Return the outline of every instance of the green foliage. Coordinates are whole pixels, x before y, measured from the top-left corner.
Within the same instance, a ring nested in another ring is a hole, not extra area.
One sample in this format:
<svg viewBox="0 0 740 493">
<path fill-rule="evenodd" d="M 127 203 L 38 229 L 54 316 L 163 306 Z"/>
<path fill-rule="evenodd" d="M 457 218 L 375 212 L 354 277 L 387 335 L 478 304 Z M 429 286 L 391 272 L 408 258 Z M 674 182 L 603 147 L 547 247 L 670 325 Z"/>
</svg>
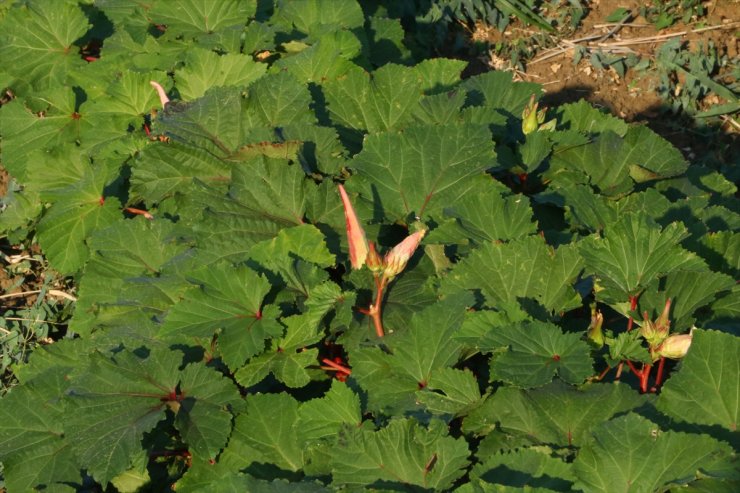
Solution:
<svg viewBox="0 0 740 493">
<path fill-rule="evenodd" d="M 549 491 L 660 490 L 673 487 L 733 489 L 737 413 L 738 227 L 740 220 L 732 179 L 686 162 L 675 148 L 645 127 L 631 126 L 579 102 L 554 110 L 542 127 L 524 136 L 520 114 L 541 88 L 496 71 L 462 80 L 463 62 L 413 59 L 418 51 L 398 20 L 409 1 L 383 7 L 343 0 L 263 2 L 229 0 L 56 2 L 31 0 L 8 9 L 0 23 L 7 50 L 0 50 L 0 76 L 16 97 L 0 109 L 3 166 L 12 175 L 0 229 L 13 243 L 36 238 L 52 268 L 75 283 L 77 301 L 43 314 L 43 302 L 4 314 L 2 368 L 18 382 L 0 401 L 0 460 L 7 491 L 158 491 L 172 487 L 179 491 L 504 491 L 531 487 Z M 369 238 L 384 253 L 413 231 L 427 230 L 421 244 L 375 306 L 370 296 L 377 288 L 369 272 L 350 270 L 345 220 L 335 183 L 344 183 Z M 661 347 L 646 344 L 647 327 L 669 327 L 673 337 L 696 326 L 688 353 L 676 364 L 654 359 Z M 36 337 L 53 336 L 53 343 L 36 348 L 27 359 L 7 336 L 22 337 L 28 326 L 7 324 L 37 317 Z M 644 395 L 651 365 L 658 367 L 668 382 L 654 381 L 658 398 Z M 383 338 L 369 326 L 367 315 L 382 306 Z M 149 82 L 161 83 L 172 100 L 163 106 Z M 54 332 L 42 323 L 62 321 L 73 313 L 64 331 Z M 603 369 L 627 361 L 620 381 Z M 503 2 L 527 16 L 528 2 Z"/>
</svg>

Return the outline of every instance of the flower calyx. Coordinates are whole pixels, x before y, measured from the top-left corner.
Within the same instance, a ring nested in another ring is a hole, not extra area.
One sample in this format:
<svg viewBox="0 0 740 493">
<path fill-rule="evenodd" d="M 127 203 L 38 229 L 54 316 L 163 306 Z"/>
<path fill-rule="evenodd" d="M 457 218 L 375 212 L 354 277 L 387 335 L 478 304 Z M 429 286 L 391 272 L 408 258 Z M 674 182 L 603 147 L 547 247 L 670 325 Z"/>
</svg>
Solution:
<svg viewBox="0 0 740 493">
<path fill-rule="evenodd" d="M 671 301 L 669 298 L 666 302 L 663 312 L 654 322 L 649 319 L 647 312 L 643 314 L 644 321 L 640 329 L 640 333 L 642 336 L 648 343 L 651 348 L 657 347 L 669 336 L 670 326 L 669 314 L 671 305 Z"/>
</svg>

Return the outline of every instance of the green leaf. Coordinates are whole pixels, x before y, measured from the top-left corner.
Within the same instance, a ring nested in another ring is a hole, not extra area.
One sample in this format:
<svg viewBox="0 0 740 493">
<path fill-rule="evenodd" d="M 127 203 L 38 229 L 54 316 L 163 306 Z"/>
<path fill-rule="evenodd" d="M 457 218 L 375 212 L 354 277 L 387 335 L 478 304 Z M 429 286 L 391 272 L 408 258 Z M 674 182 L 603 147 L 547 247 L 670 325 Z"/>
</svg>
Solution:
<svg viewBox="0 0 740 493">
<path fill-rule="evenodd" d="M 432 421 L 427 430 L 411 419 L 394 419 L 386 427 L 376 431 L 346 426 L 340 433 L 340 441 L 332 451 L 332 475 L 335 483 L 350 485 L 370 485 L 376 482 L 381 482 L 392 485 L 414 485 L 438 491 L 450 488 L 454 481 L 464 474 L 464 469 L 468 464 L 468 448 L 464 439 L 448 437 L 447 427 L 441 421 Z"/>
<path fill-rule="evenodd" d="M 68 144 L 88 149 L 110 140 L 118 138 L 125 134 L 126 128 L 117 128 L 109 122 L 94 122 L 87 110 L 89 103 L 84 103 L 78 112 L 73 91 L 66 87 L 49 90 L 37 107 L 35 101 L 24 101 L 19 98 L 3 105 L 3 117 L 0 121 L 0 130 L 3 136 L 3 164 L 12 175 L 22 182 L 27 181 L 26 169 L 29 153 L 52 149 Z M 65 152 L 57 152 L 57 156 L 63 156 Z"/>
<path fill-rule="evenodd" d="M 561 116 L 561 124 L 567 129 L 589 134 L 599 134 L 607 131 L 611 131 L 623 138 L 626 134 L 629 127 L 624 121 L 598 109 L 593 107 L 585 99 L 574 103 L 566 104 L 557 109 Z"/>
<path fill-rule="evenodd" d="M 305 2 L 287 2 L 280 5 L 275 15 L 274 21 L 284 26 L 289 30 L 294 28 L 303 33 L 310 34 L 315 32 L 322 33 L 339 28 L 350 29 L 361 27 L 364 22 L 364 16 L 361 7 L 355 2 L 348 2 L 341 0 L 310 0 Z"/>
<path fill-rule="evenodd" d="M 729 446 L 706 435 L 690 434 L 672 431 L 662 431 L 657 425 L 636 414 L 629 414 L 601 424 L 592 431 L 594 438 L 583 447 L 574 464 L 578 480 L 575 486 L 586 491 L 660 491 L 668 485 L 683 485 L 718 470 L 730 470 L 730 463 L 733 452 Z"/>
<path fill-rule="evenodd" d="M 736 377 L 740 368 L 740 339 L 732 335 L 714 331 L 694 330 L 691 346 L 679 370 L 672 375 L 663 386 L 656 405 L 660 411 L 675 419 L 708 425 L 719 425 L 734 432 L 737 428 L 740 405 L 740 383 Z"/>
<path fill-rule="evenodd" d="M 360 54 L 361 48 L 361 43 L 354 35 L 346 31 L 338 31 L 333 33 L 322 36 L 316 43 L 297 54 L 287 58 L 282 58 L 276 62 L 275 66 L 288 71 L 299 80 L 310 83 L 322 84 L 329 80 L 337 79 L 356 67 L 350 60 Z"/>
<path fill-rule="evenodd" d="M 208 187 L 201 183 L 197 183 L 192 193 L 184 197 L 184 202 L 179 209 L 186 221 L 191 224 L 200 250 L 209 252 L 209 261 L 214 262 L 223 259 L 239 262 L 247 260 L 249 249 L 256 243 L 274 238 L 285 227 L 293 226 L 298 223 L 277 215 L 273 215 L 271 209 L 264 209 L 253 203 L 245 203 L 225 196 L 221 191 Z"/>
<path fill-rule="evenodd" d="M 729 231 L 719 231 L 714 233 L 710 233 L 702 236 L 700 240 L 702 248 L 696 252 L 703 257 L 713 270 L 724 272 L 737 278 L 740 277 L 740 233 Z"/>
<path fill-rule="evenodd" d="M 180 384 L 180 392 L 184 397 L 179 403 L 179 409 L 176 416 L 175 425 L 192 454 L 201 458 L 214 459 L 225 445 L 231 433 L 231 423 L 232 419 L 231 408 L 239 405 L 242 399 L 236 386 L 228 379 L 219 373 L 202 365 L 190 364 L 182 373 Z"/>
<path fill-rule="evenodd" d="M 526 173 L 532 173 L 537 170 L 552 150 L 552 143 L 549 137 L 549 132 L 541 131 L 528 134 L 524 143 L 517 147 L 517 154 L 521 159 L 521 163 L 523 168 Z"/>
<path fill-rule="evenodd" d="M 616 338 L 612 339 L 607 338 L 607 342 L 609 351 L 609 358 L 607 362 L 611 368 L 620 364 L 621 361 L 628 360 L 634 362 L 641 362 L 647 364 L 652 364 L 652 358 L 648 350 L 644 345 L 644 340 L 640 335 L 639 331 L 635 330 L 630 332 L 622 332 L 618 334 Z"/>
<path fill-rule="evenodd" d="M 554 153 L 552 167 L 556 169 L 574 169 L 586 174 L 590 179 L 591 184 L 599 189 L 602 194 L 609 196 L 618 196 L 629 192 L 634 186 L 633 180 L 638 183 L 675 176 L 684 172 L 688 165 L 676 148 L 646 127 L 631 127 L 624 138 L 609 130 L 602 132 L 592 143 L 573 147 Z"/>
<path fill-rule="evenodd" d="M 28 491 L 38 486 L 50 488 L 56 482 L 78 482 L 80 478 L 79 468 L 68 439 L 64 435 L 65 407 L 59 398 L 60 391 L 67 385 L 64 374 L 55 368 L 43 373 L 32 381 L 14 389 L 0 400 L 0 459 L 4 466 L 5 486 L 13 491 Z"/>
<path fill-rule="evenodd" d="M 234 375 L 240 385 L 247 387 L 255 385 L 265 378 L 269 373 L 273 373 L 278 380 L 293 388 L 299 388 L 309 384 L 311 377 L 306 367 L 318 365 L 318 350 L 314 348 L 307 350 L 307 346 L 313 345 L 319 341 L 324 334 L 317 328 L 320 317 L 315 314 L 302 314 L 281 319 L 287 328 L 282 338 L 272 341 L 270 350 L 253 358 Z"/>
<path fill-rule="evenodd" d="M 508 347 L 509 351 L 494 357 L 491 367 L 493 379 L 500 380 L 525 388 L 538 387 L 549 383 L 554 375 L 558 375 L 563 381 L 574 384 L 579 384 L 593 374 L 593 362 L 589 354 L 589 348 L 578 333 L 563 333 L 556 325 L 540 322 L 501 327 L 494 327 L 480 342 L 481 351 L 490 352 L 497 348 Z"/>
<path fill-rule="evenodd" d="M 184 67 L 174 72 L 178 90 L 182 99 L 186 101 L 196 99 L 204 95 L 210 87 L 230 86 L 245 87 L 265 74 L 266 70 L 266 64 L 254 62 L 251 57 L 237 53 L 219 55 L 211 51 L 200 49 L 194 49 L 189 52 Z"/>
<path fill-rule="evenodd" d="M 108 120 L 114 119 L 118 127 L 125 130 L 128 125 L 139 127 L 144 123 L 144 116 L 148 116 L 161 105 L 157 94 L 149 83 L 152 80 L 165 82 L 167 75 L 161 72 L 143 73 L 126 72 L 114 80 L 107 89 L 105 96 L 96 99 L 85 106 L 91 122 L 95 126 L 104 126 Z"/>
<path fill-rule="evenodd" d="M 514 451 L 500 453 L 486 457 L 483 462 L 475 465 L 471 472 L 472 478 L 480 478 L 490 484 L 505 485 L 510 488 L 515 487 L 523 488 L 528 486 L 556 491 L 570 491 L 575 477 L 572 471 L 572 466 L 561 459 L 552 456 L 550 450 L 535 448 L 525 448 Z"/>
<path fill-rule="evenodd" d="M 10 9 L 2 23 L 0 42 L 4 48 L 0 54 L 0 65 L 13 76 L 39 90 L 47 89 L 57 84 L 65 83 L 69 72 L 85 65 L 73 43 L 83 36 L 91 27 L 85 14 L 77 5 L 66 3 L 60 5 L 53 0 L 35 0 L 29 4 Z"/>
<path fill-rule="evenodd" d="M 537 198 L 543 202 L 555 201 L 560 202 L 560 196 L 566 212 L 566 217 L 571 227 L 578 226 L 594 231 L 601 231 L 608 225 L 616 221 L 618 215 L 606 197 L 595 194 L 589 185 L 575 184 L 570 184 L 568 186 L 560 188 L 549 194 L 542 194 Z"/>
<path fill-rule="evenodd" d="M 242 1 L 234 0 L 185 0 L 177 3 L 163 2 L 157 2 L 147 11 L 152 23 L 166 25 L 168 34 L 172 36 L 180 35 L 193 36 L 208 34 L 234 26 L 244 26 L 249 17 L 255 14 L 257 2 L 253 0 Z"/>
<path fill-rule="evenodd" d="M 444 210 L 444 215 L 455 219 L 454 223 L 446 224 L 430 233 L 427 241 L 450 244 L 461 243 L 461 237 L 469 238 L 477 245 L 489 242 L 513 240 L 536 233 L 537 226 L 533 219 L 528 197 L 521 195 L 504 196 L 496 190 L 491 189 L 481 194 L 469 194 L 463 197 L 453 205 Z"/>
<path fill-rule="evenodd" d="M 409 121 L 414 110 L 422 95 L 420 78 L 414 69 L 397 65 L 389 64 L 370 74 L 359 68 L 354 68 L 338 79 L 329 81 L 323 84 L 330 116 L 334 123 L 355 130 L 366 130 L 372 133 L 399 128 Z"/>
<path fill-rule="evenodd" d="M 148 146 L 140 155 L 133 168 L 131 190 L 137 198 L 144 200 L 151 205 L 177 193 L 186 193 L 193 181 L 197 179 L 205 183 L 217 185 L 230 179 L 231 169 L 222 161 L 217 159 L 205 151 L 173 142 L 168 145 L 162 144 Z"/>
<path fill-rule="evenodd" d="M 495 158 L 492 150 L 490 133 L 484 126 L 461 126 L 425 126 L 406 129 L 403 133 L 389 132 L 369 135 L 365 140 L 363 150 L 352 160 L 352 165 L 363 179 L 363 195 L 368 198 L 377 196 L 381 201 L 375 205 L 390 220 L 402 219 L 413 213 L 422 218 L 440 212 L 446 205 L 457 203 L 477 184 L 472 178 L 492 166 Z"/>
<path fill-rule="evenodd" d="M 125 350 L 112 356 L 96 353 L 91 354 L 88 366 L 82 375 L 74 380 L 68 391 L 68 414 L 64 421 L 64 428 L 81 463 L 95 479 L 104 484 L 127 469 L 132 459 L 142 448 L 141 443 L 144 433 L 148 432 L 165 417 L 165 409 L 168 401 L 174 401 L 179 375 L 177 370 L 182 356 L 173 351 L 157 351 L 144 358 L 137 356 L 132 352 Z"/>
<path fill-rule="evenodd" d="M 191 282 L 200 285 L 186 293 L 183 299 L 172 307 L 160 331 L 162 335 L 180 334 L 196 337 L 210 337 L 220 329 L 219 343 L 225 362 L 233 369 L 240 367 L 248 358 L 264 351 L 265 340 L 270 337 L 279 336 L 282 332 L 282 326 L 275 320 L 277 310 L 273 307 L 263 307 L 263 299 L 270 289 L 269 282 L 251 269 L 244 267 L 235 268 L 227 264 L 221 263 L 195 273 Z"/>
<path fill-rule="evenodd" d="M 541 236 L 529 236 L 503 244 L 493 243 L 486 243 L 457 265 L 443 282 L 443 289 L 479 289 L 486 298 L 486 303 L 492 307 L 511 304 L 525 298 L 533 298 L 550 310 L 558 312 L 581 305 L 580 297 L 574 290 L 572 286 L 582 268 L 582 260 L 573 246 L 562 247 L 556 250 L 549 248 Z"/>
<path fill-rule="evenodd" d="M 725 275 L 709 271 L 700 272 L 694 271 L 677 271 L 669 274 L 659 283 L 655 282 L 639 297 L 641 311 L 648 310 L 659 314 L 667 299 L 672 299 L 671 320 L 671 330 L 676 331 L 684 331 L 693 325 L 695 320 L 694 313 L 702 307 L 710 304 L 720 292 L 729 290 L 736 284 L 734 279 Z"/>
<path fill-rule="evenodd" d="M 60 272 L 71 274 L 79 270 L 87 259 L 89 253 L 85 242 L 89 235 L 94 231 L 113 224 L 116 220 L 120 220 L 120 204 L 116 198 L 107 198 L 103 204 L 100 203 L 101 195 L 95 194 L 93 190 L 80 192 L 77 197 L 54 204 L 44 215 L 38 226 L 39 242 L 54 267 Z"/>
<path fill-rule="evenodd" d="M 294 265 L 296 257 L 323 267 L 328 267 L 335 264 L 335 257 L 327 249 L 324 235 L 314 225 L 305 224 L 281 230 L 276 237 L 271 240 L 266 240 L 255 245 L 249 250 L 250 258 L 263 266 L 277 271 L 290 283 L 291 279 L 297 275 Z M 302 286 L 298 281 L 292 283 Z"/>
<path fill-rule="evenodd" d="M 344 383 L 334 380 L 329 391 L 323 397 L 310 400 L 302 404 L 298 411 L 299 420 L 297 426 L 301 440 L 306 442 L 335 437 L 340 430 L 343 424 L 358 426 L 362 423 L 360 398 Z"/>
<path fill-rule="evenodd" d="M 607 289 L 607 293 L 598 293 L 599 297 L 606 300 L 627 301 L 630 296 L 635 296 L 657 278 L 679 269 L 701 269 L 704 265 L 695 255 L 681 248 L 680 242 L 689 235 L 682 223 L 674 222 L 662 229 L 648 217 L 642 214 L 625 214 L 616 222 L 606 228 L 602 238 L 594 236 L 581 243 L 580 252 L 586 264 L 586 271 L 594 273 L 600 286 Z"/>
<path fill-rule="evenodd" d="M 298 412 L 299 404 L 296 400 L 284 393 L 278 394 L 255 394 L 246 400 L 246 411 L 240 415 L 236 419 L 231 441 L 239 444 L 243 444 L 254 451 L 254 455 L 245 463 L 256 462 L 268 462 L 288 471 L 297 471 L 303 467 L 303 453 L 296 431 L 296 424 L 299 418 Z"/>
<path fill-rule="evenodd" d="M 476 376 L 470 371 L 451 368 L 443 368 L 434 372 L 425 388 L 416 393 L 416 398 L 432 413 L 436 415 L 443 415 L 456 416 L 465 414 L 481 402 L 481 396 Z"/>
<path fill-rule="evenodd" d="M 384 338 L 392 353 L 388 354 L 378 348 L 363 348 L 350 351 L 349 362 L 353 369 L 351 378 L 357 381 L 362 388 L 368 392 L 368 408 L 389 412 L 396 408 L 407 409 L 418 409 L 419 404 L 415 402 L 414 392 L 430 385 L 438 371 L 452 366 L 457 362 L 462 346 L 451 337 L 458 331 L 463 320 L 466 306 L 473 301 L 464 293 L 458 293 L 424 309 L 414 314 L 407 329 Z M 452 391 L 445 376 L 441 376 L 438 384 L 445 384 L 444 393 Z"/>
<path fill-rule="evenodd" d="M 543 388 L 532 390 L 521 390 L 509 387 L 499 389 L 481 410 L 498 421 L 502 430 L 507 432 L 525 436 L 533 442 L 563 446 L 583 446 L 588 440 L 592 429 L 614 416 L 635 408 L 644 403 L 645 398 L 621 383 L 591 385 L 578 389 L 556 381 Z"/>
<path fill-rule="evenodd" d="M 249 161 L 243 165 L 236 167 L 233 171 L 232 191 L 231 196 L 253 210 L 255 214 L 276 222 L 292 224 L 302 224 L 305 211 L 306 194 L 310 186 L 303 171 L 298 164 L 289 164 L 288 160 L 277 158 L 257 158 Z"/>
<path fill-rule="evenodd" d="M 539 95 L 542 90 L 538 84 L 521 82 L 512 82 L 512 73 L 504 71 L 491 71 L 469 78 L 461 86 L 468 91 L 469 103 L 473 105 L 484 105 L 489 112 L 491 107 L 500 110 L 513 117 L 519 118 L 528 102 L 532 94 Z"/>
</svg>

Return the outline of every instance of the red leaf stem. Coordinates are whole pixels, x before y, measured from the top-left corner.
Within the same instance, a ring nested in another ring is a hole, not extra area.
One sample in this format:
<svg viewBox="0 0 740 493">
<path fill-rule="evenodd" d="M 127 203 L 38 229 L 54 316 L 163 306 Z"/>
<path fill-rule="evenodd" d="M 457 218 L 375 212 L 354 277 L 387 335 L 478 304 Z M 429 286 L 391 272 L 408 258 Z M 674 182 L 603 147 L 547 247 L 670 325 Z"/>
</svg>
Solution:
<svg viewBox="0 0 740 493">
<path fill-rule="evenodd" d="M 328 358 L 323 358 L 321 361 L 329 367 L 334 370 L 347 375 L 351 375 L 351 369 L 344 366 L 335 362 Z"/>
<path fill-rule="evenodd" d="M 659 361 L 658 366 L 655 383 L 653 387 L 651 388 L 651 392 L 656 392 L 662 383 L 663 376 L 665 363 L 665 357 L 661 357 Z"/>
</svg>

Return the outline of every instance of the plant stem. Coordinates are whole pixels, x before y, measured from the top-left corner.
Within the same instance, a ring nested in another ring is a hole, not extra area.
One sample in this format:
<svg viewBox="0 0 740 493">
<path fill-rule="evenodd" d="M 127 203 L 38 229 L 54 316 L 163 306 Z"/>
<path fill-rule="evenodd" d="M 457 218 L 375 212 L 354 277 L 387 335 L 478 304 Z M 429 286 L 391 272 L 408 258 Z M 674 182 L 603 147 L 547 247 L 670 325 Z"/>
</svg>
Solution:
<svg viewBox="0 0 740 493">
<path fill-rule="evenodd" d="M 642 372 L 640 376 L 640 389 L 642 393 L 646 393 L 648 390 L 648 379 L 651 371 L 652 365 L 648 364 L 643 366 Z"/>
<path fill-rule="evenodd" d="M 637 306 L 637 296 L 629 296 L 630 306 L 630 311 L 634 311 Z M 628 319 L 627 332 L 631 331 L 634 323 L 632 315 L 630 314 Z M 617 368 L 616 377 L 618 381 L 621 375 L 623 366 L 623 362 L 620 362 Z M 639 376 L 640 375 L 628 360 L 630 367 L 635 374 Z"/>
<path fill-rule="evenodd" d="M 651 388 L 651 392 L 657 392 L 658 387 L 662 384 L 663 375 L 665 362 L 665 357 L 661 357 L 659 361 L 658 366 L 655 383 L 653 387 Z"/>
<path fill-rule="evenodd" d="M 369 308 L 368 313 L 372 320 L 378 337 L 384 337 L 384 330 L 382 324 L 382 301 L 384 292 L 384 288 L 387 281 L 385 277 L 380 280 L 376 274 L 375 278 L 376 290 L 376 295 L 372 304 Z"/>
<path fill-rule="evenodd" d="M 629 297 L 630 303 L 630 311 L 632 311 L 636 310 L 637 306 L 637 296 L 631 296 Z M 628 322 L 627 331 L 631 331 L 633 326 L 633 318 L 631 314 L 629 315 Z"/>
<path fill-rule="evenodd" d="M 333 369 L 339 372 L 344 374 L 349 375 L 351 374 L 351 370 L 348 368 L 344 366 L 334 362 L 327 358 L 322 358 L 322 362 Z"/>
</svg>

